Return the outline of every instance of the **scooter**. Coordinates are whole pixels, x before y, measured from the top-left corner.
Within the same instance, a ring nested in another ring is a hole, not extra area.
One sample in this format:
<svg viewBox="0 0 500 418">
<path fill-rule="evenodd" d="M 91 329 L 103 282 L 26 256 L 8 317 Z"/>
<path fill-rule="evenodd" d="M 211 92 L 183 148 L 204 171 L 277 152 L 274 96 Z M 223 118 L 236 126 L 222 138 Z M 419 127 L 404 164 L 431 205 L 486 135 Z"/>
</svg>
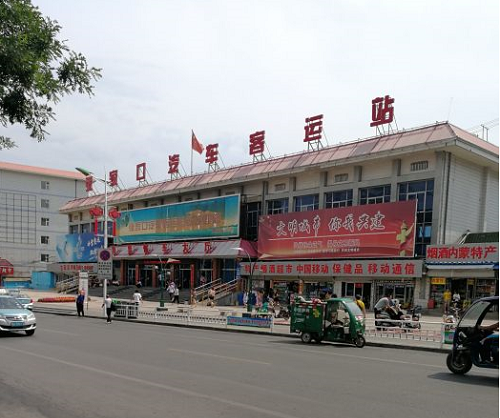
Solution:
<svg viewBox="0 0 500 418">
<path fill-rule="evenodd" d="M 381 328 L 392 328 L 415 329 L 420 329 L 421 327 L 420 321 L 421 315 L 421 306 L 415 306 L 412 310 L 407 310 L 406 315 L 402 310 L 398 300 L 394 300 L 394 305 L 382 311 L 378 311 L 375 315 L 375 326 Z"/>
</svg>

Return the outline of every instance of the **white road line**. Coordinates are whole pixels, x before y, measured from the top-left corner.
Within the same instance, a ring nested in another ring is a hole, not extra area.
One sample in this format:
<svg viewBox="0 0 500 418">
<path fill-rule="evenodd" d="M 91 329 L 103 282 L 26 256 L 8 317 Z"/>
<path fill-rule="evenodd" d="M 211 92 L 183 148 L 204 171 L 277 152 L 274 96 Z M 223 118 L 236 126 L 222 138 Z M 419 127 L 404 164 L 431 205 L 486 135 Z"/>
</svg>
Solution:
<svg viewBox="0 0 500 418">
<path fill-rule="evenodd" d="M 226 360 L 230 360 L 242 362 L 258 364 L 265 365 L 270 365 L 271 363 L 254 360 L 247 359 L 227 356 L 219 355 L 208 353 L 191 351 L 183 349 L 176 349 L 170 348 L 167 350 L 171 351 L 196 355 L 211 357 L 218 358 Z"/>
<path fill-rule="evenodd" d="M 297 416 L 262 408 L 256 406 L 214 396 L 203 394 L 195 391 L 149 381 L 129 376 L 107 371 L 93 367 L 66 361 L 51 357 L 23 350 L 0 346 L 0 349 L 4 349 L 10 351 L 50 361 L 72 367 L 78 369 L 87 371 L 110 377 L 153 387 L 184 395 L 221 403 L 232 407 L 236 407 L 255 412 L 263 416 L 271 416 L 281 418 L 302 418 Z"/>
</svg>

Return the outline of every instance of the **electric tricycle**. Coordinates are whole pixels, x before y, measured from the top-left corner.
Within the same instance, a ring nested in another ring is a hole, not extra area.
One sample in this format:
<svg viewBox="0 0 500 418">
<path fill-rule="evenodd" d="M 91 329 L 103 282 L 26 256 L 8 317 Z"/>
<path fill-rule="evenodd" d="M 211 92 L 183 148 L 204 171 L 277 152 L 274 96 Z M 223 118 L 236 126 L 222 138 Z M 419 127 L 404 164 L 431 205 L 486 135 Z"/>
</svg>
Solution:
<svg viewBox="0 0 500 418">
<path fill-rule="evenodd" d="M 325 341 L 353 344 L 357 347 L 362 348 L 365 344 L 364 332 L 365 328 L 363 319 L 363 315 L 359 307 L 352 299 L 344 298 L 333 298 L 326 301 L 321 301 L 317 299 L 307 301 L 302 298 L 296 298 L 291 307 L 290 333 L 300 333 L 301 341 L 308 344 L 314 341 L 318 343 Z"/>
<path fill-rule="evenodd" d="M 474 364 L 477 367 L 498 369 L 499 360 L 498 353 L 498 296 L 482 298 L 478 300 L 471 305 L 464 314 L 457 325 L 454 334 L 452 351 L 447 357 L 447 366 L 451 372 L 462 375 L 468 372 Z"/>
</svg>

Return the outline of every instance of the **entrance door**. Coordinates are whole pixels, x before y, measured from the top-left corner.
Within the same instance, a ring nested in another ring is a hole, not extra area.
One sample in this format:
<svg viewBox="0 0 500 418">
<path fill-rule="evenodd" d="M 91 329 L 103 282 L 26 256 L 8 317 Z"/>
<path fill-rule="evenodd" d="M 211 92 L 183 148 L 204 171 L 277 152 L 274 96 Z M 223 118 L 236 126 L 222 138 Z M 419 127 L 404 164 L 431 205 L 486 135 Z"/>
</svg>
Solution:
<svg viewBox="0 0 500 418">
<path fill-rule="evenodd" d="M 126 279 L 126 284 L 129 285 L 135 285 L 137 282 L 137 280 L 135 276 L 135 265 L 128 265 L 127 267 L 126 274 L 127 272 Z"/>
</svg>

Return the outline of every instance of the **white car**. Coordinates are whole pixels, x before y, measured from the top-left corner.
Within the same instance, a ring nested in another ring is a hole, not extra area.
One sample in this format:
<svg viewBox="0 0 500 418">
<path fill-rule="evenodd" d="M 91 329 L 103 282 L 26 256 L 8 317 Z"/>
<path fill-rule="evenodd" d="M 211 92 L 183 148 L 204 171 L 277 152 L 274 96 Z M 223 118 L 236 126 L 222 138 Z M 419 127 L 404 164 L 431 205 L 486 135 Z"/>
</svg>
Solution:
<svg viewBox="0 0 500 418">
<path fill-rule="evenodd" d="M 35 333 L 36 327 L 36 318 L 33 312 L 24 308 L 17 300 L 16 298 L 8 295 L 0 294 L 0 332 L 18 332 L 22 331 L 26 333 L 27 336 L 31 336 Z"/>
</svg>

